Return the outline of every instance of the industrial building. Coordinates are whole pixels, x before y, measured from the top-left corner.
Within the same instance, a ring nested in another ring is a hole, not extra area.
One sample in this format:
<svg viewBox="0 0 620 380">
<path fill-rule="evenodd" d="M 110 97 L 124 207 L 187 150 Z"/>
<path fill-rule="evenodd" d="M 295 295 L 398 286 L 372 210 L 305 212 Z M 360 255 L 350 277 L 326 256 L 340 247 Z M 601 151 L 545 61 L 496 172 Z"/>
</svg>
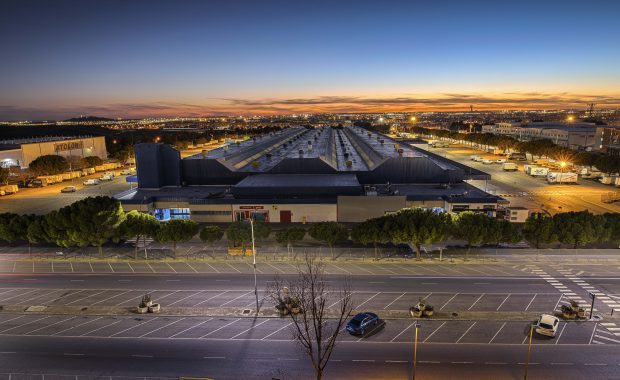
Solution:
<svg viewBox="0 0 620 380">
<path fill-rule="evenodd" d="M 498 123 L 490 125 L 482 125 L 482 132 L 510 136 L 522 141 L 529 140 L 547 139 L 552 141 L 557 145 L 578 150 L 603 150 L 602 139 L 596 136 L 602 133 L 598 130 L 601 128 L 593 123 L 575 122 L 564 123 L 562 122 L 544 122 L 518 123 Z"/>
<path fill-rule="evenodd" d="M 40 156 L 49 155 L 60 155 L 66 157 L 70 156 L 83 158 L 89 156 L 97 156 L 104 160 L 107 159 L 107 151 L 105 141 L 105 137 L 100 136 L 96 137 L 89 136 L 81 137 L 68 137 L 56 136 L 54 137 L 42 137 L 25 139 L 3 140 L 0 141 L 0 166 L 6 167 L 17 166 L 23 169 L 28 168 L 29 164 Z"/>
<path fill-rule="evenodd" d="M 423 207 L 449 211 L 478 210 L 493 214 L 504 199 L 486 193 L 464 182 L 468 179 L 489 179 L 488 174 L 465 166 L 403 143 L 398 143 L 384 135 L 354 127 L 335 128 L 331 127 L 310 128 L 296 127 L 242 142 L 226 145 L 214 150 L 181 159 L 179 152 L 164 144 L 147 143 L 135 145 L 138 188 L 117 195 L 126 210 L 134 209 L 152 213 L 161 219 L 188 218 L 201 222 L 228 222 L 252 217 L 269 222 L 284 223 L 301 223 L 323 221 L 358 222 L 409 207 Z"/>
</svg>

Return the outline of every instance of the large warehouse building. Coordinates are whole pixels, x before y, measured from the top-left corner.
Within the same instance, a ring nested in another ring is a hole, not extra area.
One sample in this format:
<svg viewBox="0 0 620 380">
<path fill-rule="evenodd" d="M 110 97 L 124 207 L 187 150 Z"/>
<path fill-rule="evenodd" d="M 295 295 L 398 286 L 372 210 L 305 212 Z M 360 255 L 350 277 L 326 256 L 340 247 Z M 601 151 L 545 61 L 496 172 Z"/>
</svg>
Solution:
<svg viewBox="0 0 620 380">
<path fill-rule="evenodd" d="M 82 158 L 89 156 L 97 156 L 104 160 L 107 159 L 107 151 L 105 141 L 105 137 L 100 136 L 96 137 L 56 137 L 43 137 L 26 139 L 4 140 L 0 141 L 0 166 L 7 167 L 14 166 L 18 166 L 22 168 L 27 168 L 29 164 L 37 158 L 44 155 L 60 155 L 66 157 L 73 156 Z"/>
<path fill-rule="evenodd" d="M 188 218 L 201 222 L 228 222 L 252 217 L 270 222 L 297 223 L 324 221 L 358 222 L 409 207 L 435 208 L 450 211 L 475 210 L 494 213 L 502 199 L 484 192 L 463 182 L 468 179 L 489 179 L 488 174 L 464 166 L 405 144 L 400 144 L 383 135 L 356 127 L 336 128 L 298 128 L 289 129 L 243 142 L 224 146 L 211 151 L 181 159 L 179 152 L 164 144 L 138 144 L 135 148 L 138 177 L 138 188 L 118 195 L 125 209 L 134 209 L 154 213 L 159 219 Z"/>
</svg>

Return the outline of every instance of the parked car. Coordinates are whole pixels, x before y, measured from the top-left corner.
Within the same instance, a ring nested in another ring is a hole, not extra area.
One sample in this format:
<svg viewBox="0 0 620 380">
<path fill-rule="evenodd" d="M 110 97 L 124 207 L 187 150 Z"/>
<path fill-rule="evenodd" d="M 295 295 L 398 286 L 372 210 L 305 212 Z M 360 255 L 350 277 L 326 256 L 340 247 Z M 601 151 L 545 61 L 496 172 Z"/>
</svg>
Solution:
<svg viewBox="0 0 620 380">
<path fill-rule="evenodd" d="M 135 174 L 135 168 L 127 168 L 129 169 L 125 169 L 121 170 L 120 174 L 123 175 L 130 175 Z"/>
<path fill-rule="evenodd" d="M 539 334 L 551 337 L 555 337 L 559 324 L 559 319 L 554 316 L 546 314 L 542 314 L 539 319 L 535 326 L 535 332 Z"/>
<path fill-rule="evenodd" d="M 497 160 L 496 158 L 495 163 L 502 164 L 506 163 L 506 159 L 502 158 L 498 159 Z"/>
<path fill-rule="evenodd" d="M 99 180 L 95 179 L 90 179 L 85 181 L 82 183 L 86 186 L 90 186 L 97 185 L 99 184 Z"/>
<path fill-rule="evenodd" d="M 379 318 L 376 314 L 369 312 L 364 312 L 356 315 L 348 322 L 346 328 L 349 333 L 353 335 L 363 335 L 371 328 L 377 326 L 379 322 Z"/>
<path fill-rule="evenodd" d="M 111 181 L 113 180 L 113 176 L 109 175 L 110 174 L 106 174 L 102 176 L 99 179 L 99 181 Z"/>
<path fill-rule="evenodd" d="M 78 189 L 74 186 L 67 186 L 61 189 L 61 193 L 71 193 L 76 191 Z"/>
</svg>

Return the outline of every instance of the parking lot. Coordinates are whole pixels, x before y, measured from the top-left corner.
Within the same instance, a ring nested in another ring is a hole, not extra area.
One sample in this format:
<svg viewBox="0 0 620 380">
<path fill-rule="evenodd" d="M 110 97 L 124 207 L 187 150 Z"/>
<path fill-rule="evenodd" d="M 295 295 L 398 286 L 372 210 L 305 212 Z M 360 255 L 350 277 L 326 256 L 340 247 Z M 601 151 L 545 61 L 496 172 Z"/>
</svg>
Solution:
<svg viewBox="0 0 620 380">
<path fill-rule="evenodd" d="M 172 339 L 237 340 L 291 341 L 291 321 L 287 318 L 190 317 L 143 316 L 86 316 L 1 314 L 0 319 L 0 335 L 112 338 Z M 418 338 L 419 342 L 433 344 L 504 344 L 517 345 L 526 344 L 529 331 L 529 323 L 522 321 L 475 320 L 463 321 L 422 320 Z M 379 342 L 388 344 L 411 343 L 414 332 L 413 320 L 402 319 L 398 320 L 386 320 L 385 327 L 364 337 L 352 336 L 344 332 L 339 339 L 344 342 Z M 598 327 L 598 322 L 561 322 L 556 337 L 552 339 L 536 335 L 533 340 L 533 344 L 591 344 L 595 331 Z"/>
<path fill-rule="evenodd" d="M 245 273 L 249 274 L 253 272 L 251 261 L 237 260 L 187 261 L 91 261 L 57 260 L 16 260 L 6 259 L 0 261 L 0 273 L 116 273 L 120 274 L 143 273 L 160 273 L 164 274 L 185 273 L 229 273 L 234 274 Z M 526 265 L 500 264 L 475 264 L 457 265 L 448 263 L 442 264 L 437 263 L 429 264 L 412 262 L 381 262 L 377 263 L 361 262 L 332 262 L 326 259 L 324 266 L 325 274 L 356 275 L 401 275 L 434 276 L 525 276 L 533 274 Z M 298 273 L 297 263 L 259 261 L 257 265 L 257 274 L 275 274 Z"/>
<path fill-rule="evenodd" d="M 352 292 L 352 305 L 354 309 L 383 310 L 407 310 L 421 299 L 425 299 L 428 305 L 434 305 L 436 311 L 445 311 L 512 312 L 516 311 L 531 312 L 551 312 L 555 310 L 563 297 L 561 293 L 485 293 L 423 292 Z M 88 307 L 97 306 L 132 307 L 137 306 L 141 298 L 147 291 L 143 289 L 52 289 L 30 288 L 0 288 L 0 304 L 29 306 L 34 305 L 58 305 Z M 210 289 L 208 290 L 159 290 L 150 292 L 152 299 L 163 307 L 212 308 L 244 308 L 251 307 L 256 303 L 253 289 L 242 290 Z M 338 303 L 340 295 L 336 293 L 328 294 L 328 307 L 333 307 Z M 271 304 L 266 292 L 259 290 L 259 297 L 262 303 Z"/>
</svg>

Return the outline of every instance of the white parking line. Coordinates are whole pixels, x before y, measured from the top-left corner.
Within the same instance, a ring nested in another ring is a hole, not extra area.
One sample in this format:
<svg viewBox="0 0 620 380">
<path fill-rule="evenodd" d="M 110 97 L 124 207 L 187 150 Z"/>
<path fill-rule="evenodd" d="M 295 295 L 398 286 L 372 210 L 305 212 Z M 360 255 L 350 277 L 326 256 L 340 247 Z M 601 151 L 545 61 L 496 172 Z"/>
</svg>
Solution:
<svg viewBox="0 0 620 380">
<path fill-rule="evenodd" d="M 268 317 L 267 319 L 241 332 L 230 338 L 231 340 L 234 339 L 239 336 L 247 332 L 248 332 L 254 328 L 259 326 L 269 321 L 270 320 Z"/>
<path fill-rule="evenodd" d="M 108 290 L 102 290 L 104 291 L 100 291 L 94 294 L 89 295 L 84 298 L 76 299 L 78 300 L 72 301 L 71 302 L 64 304 L 68 306 L 77 302 L 79 302 L 91 297 L 98 295 L 107 291 Z M 73 293 L 75 294 L 79 293 L 78 291 L 77 293 Z"/>
<path fill-rule="evenodd" d="M 167 261 L 166 263 L 170 269 L 172 269 L 174 273 L 178 273 L 177 272 Z"/>
<path fill-rule="evenodd" d="M 524 311 L 527 311 L 531 305 L 538 294 L 539 293 L 535 293 L 534 295 L 528 304 Z"/>
<path fill-rule="evenodd" d="M 560 333 L 554 343 L 555 344 L 557 345 L 562 336 L 563 333 L 568 323 L 564 323 L 564 324 L 560 332 Z"/>
<path fill-rule="evenodd" d="M 508 295 L 501 303 L 497 308 L 496 311 L 500 311 L 499 310 L 501 307 L 507 300 L 509 298 L 511 294 L 508 294 Z"/>
<path fill-rule="evenodd" d="M 286 328 L 291 325 L 292 325 L 293 322 L 289 322 L 289 323 L 280 328 L 264 337 L 260 340 L 264 340 L 273 335 L 277 333 L 285 328 Z"/>
<path fill-rule="evenodd" d="M 186 319 L 185 316 L 184 318 L 178 319 L 170 323 L 163 326 L 150 331 L 138 337 L 140 338 L 153 333 L 157 331 L 161 330 L 179 322 Z"/>
<path fill-rule="evenodd" d="M 395 302 L 397 301 L 405 295 L 407 293 L 403 293 L 395 299 L 383 308 L 385 310 Z"/>
<path fill-rule="evenodd" d="M 467 309 L 470 310 L 475 306 L 475 304 L 485 295 L 484 293 Z"/>
<path fill-rule="evenodd" d="M 502 325 L 494 335 L 491 339 L 488 344 L 491 344 L 493 340 L 497 337 L 501 330 L 505 327 L 506 323 L 505 321 Z"/>
<path fill-rule="evenodd" d="M 453 295 L 445 304 L 441 306 L 439 310 L 441 310 L 451 301 L 460 293 L 457 293 Z"/>
<path fill-rule="evenodd" d="M 188 298 L 192 297 L 201 293 L 205 291 L 197 291 L 199 292 L 194 292 L 191 294 L 187 296 L 177 300 L 167 305 L 167 306 L 171 306 Z"/>
<path fill-rule="evenodd" d="M 109 327 L 124 321 L 127 319 L 119 319 L 119 320 L 113 323 L 105 325 L 95 329 L 79 335 L 80 336 L 84 336 L 88 334 L 93 333 L 107 327 Z"/>
<path fill-rule="evenodd" d="M 149 264 L 151 263 L 146 262 L 148 263 L 146 263 L 149 268 L 151 269 L 152 273 L 156 273 L 155 269 Z"/>
<path fill-rule="evenodd" d="M 150 318 L 136 325 L 125 329 L 111 335 L 109 336 L 112 337 L 117 336 L 127 331 L 144 325 L 158 319 L 158 317 L 153 317 L 155 318 Z"/>
<path fill-rule="evenodd" d="M 25 293 L 21 293 L 8 298 L 2 299 L 1 302 L 5 302 L 11 299 L 19 297 L 25 295 L 33 293 L 38 291 L 42 289 L 34 289 Z"/>
<path fill-rule="evenodd" d="M 61 333 L 71 329 L 76 328 L 80 326 L 85 325 L 89 323 L 93 322 L 102 318 L 104 317 L 102 316 L 85 322 L 62 330 L 55 333 L 50 336 L 54 336 Z"/>
<path fill-rule="evenodd" d="M 110 262 L 107 262 L 112 272 L 115 273 L 114 269 L 112 268 L 114 267 L 112 267 Z"/>
<path fill-rule="evenodd" d="M 187 328 L 167 338 L 169 339 L 173 338 L 189 330 L 199 326 L 210 321 L 214 319 L 215 318 L 210 318 L 197 324 Z"/>
<path fill-rule="evenodd" d="M 229 323 L 224 325 L 219 328 L 208 333 L 204 335 L 199 337 L 199 339 L 205 338 L 205 337 L 210 335 L 218 331 L 235 323 L 240 320 L 242 319 L 240 318 L 237 319 Z"/>
<path fill-rule="evenodd" d="M 23 335 L 29 335 L 35 332 L 46 328 L 52 326 L 56 325 L 61 323 L 70 321 L 78 317 L 72 317 L 68 319 L 62 319 L 62 320 L 33 330 L 27 332 Z"/>
<path fill-rule="evenodd" d="M 455 343 L 459 343 L 462 338 L 472 329 L 477 322 L 474 322 L 459 338 Z"/>
<path fill-rule="evenodd" d="M 226 263 L 227 265 L 238 273 L 240 273 L 242 272 L 238 269 L 232 266 L 231 264 L 227 263 Z M 260 269 L 259 271 L 257 267 L 257 271 L 261 272 L 260 271 Z"/>
<path fill-rule="evenodd" d="M 589 343 L 590 344 L 592 344 L 592 341 L 597 330 L 598 324 L 598 322 L 596 322 L 590 338 Z"/>
<path fill-rule="evenodd" d="M 133 274 L 134 272 L 135 274 L 135 270 L 134 269 L 128 261 L 127 264 L 130 268 Z"/>
<path fill-rule="evenodd" d="M 235 301 L 238 299 L 243 297 L 249 294 L 253 293 L 253 291 L 249 291 L 249 292 L 243 294 L 237 297 L 222 304 L 218 305 L 218 307 L 223 307 L 225 305 Z"/>
<path fill-rule="evenodd" d="M 196 304 L 191 307 L 197 307 L 197 306 L 202 304 L 210 300 L 228 292 L 230 291 L 223 291 L 219 293 L 218 293 L 215 295 Z"/>
<path fill-rule="evenodd" d="M 425 340 L 424 339 L 423 343 L 427 341 L 442 327 L 446 324 L 445 320 L 441 325 L 436 328 L 431 334 L 427 336 Z"/>
<path fill-rule="evenodd" d="M 107 301 L 107 300 L 121 296 L 131 291 L 132 290 L 128 290 L 116 295 L 114 295 L 112 296 L 101 300 L 97 302 L 91 304 L 91 306 Z"/>
<path fill-rule="evenodd" d="M 556 310 L 557 310 L 558 306 L 560 302 L 564 296 L 563 292 L 561 295 L 560 293 L 560 296 L 555 306 L 552 311 L 552 312 Z"/>
<path fill-rule="evenodd" d="M 369 301 L 374 298 L 382 292 L 379 292 L 375 294 L 360 304 L 358 305 L 357 306 L 355 309 L 359 309 L 359 307 L 360 307 Z"/>
<path fill-rule="evenodd" d="M 410 324 L 410 325 L 405 328 L 398 334 L 392 339 L 389 341 L 391 342 L 395 341 L 397 338 L 414 325 L 416 323 L 415 321 Z"/>
<path fill-rule="evenodd" d="M 42 318 L 41 318 L 19 325 L 13 327 L 8 329 L 1 330 L 0 333 L 4 333 L 24 326 L 30 325 L 30 324 L 38 322 L 51 317 L 52 316 L 46 316 Z"/>
<path fill-rule="evenodd" d="M 190 267 L 188 268 L 190 268 L 196 273 L 198 273 L 198 271 L 192 266 L 191 265 L 189 262 L 185 262 L 186 265 Z"/>
<path fill-rule="evenodd" d="M 221 272 L 217 270 L 217 269 L 207 262 L 204 263 L 206 264 L 214 270 L 214 272 L 219 273 Z"/>
</svg>

